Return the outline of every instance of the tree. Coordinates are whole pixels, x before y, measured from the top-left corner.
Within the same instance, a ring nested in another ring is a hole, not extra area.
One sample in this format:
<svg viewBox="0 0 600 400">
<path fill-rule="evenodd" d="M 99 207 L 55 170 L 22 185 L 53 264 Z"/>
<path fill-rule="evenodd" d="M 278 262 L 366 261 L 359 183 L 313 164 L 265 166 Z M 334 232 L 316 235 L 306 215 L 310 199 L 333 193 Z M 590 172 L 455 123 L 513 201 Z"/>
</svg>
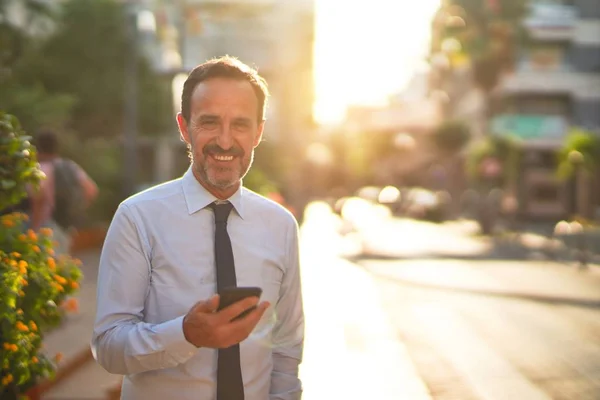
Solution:
<svg viewBox="0 0 600 400">
<path fill-rule="evenodd" d="M 28 132 L 34 132 L 42 127 L 54 128 L 60 133 L 63 153 L 81 164 L 100 185 L 100 195 L 91 212 L 100 218 L 109 218 L 122 198 L 119 194 L 121 157 L 119 140 L 123 132 L 124 111 L 125 61 L 129 51 L 126 32 L 127 22 L 124 2 L 113 0 L 69 0 L 52 4 L 53 8 L 40 15 L 36 8 L 37 3 L 49 3 L 33 0 L 0 0 L 0 28 L 15 33 L 9 47 L 20 50 L 11 51 L 10 64 L 0 71 L 0 106 L 17 117 Z M 138 123 L 141 135 L 158 135 L 174 129 L 169 81 L 156 73 L 142 55 L 138 63 Z M 35 35 L 29 24 L 9 24 L 8 4 L 34 7 L 26 15 L 39 16 L 37 25 L 45 27 L 44 35 Z M 5 36 L 1 35 L 0 42 L 4 47 Z"/>
<path fill-rule="evenodd" d="M 49 93 L 70 93 L 76 100 L 68 127 L 81 140 L 100 137 L 115 138 L 123 133 L 125 71 L 126 59 L 130 51 L 126 32 L 127 24 L 125 5 L 114 0 L 68 0 L 62 6 L 56 20 L 55 32 L 39 48 L 20 71 L 19 77 L 22 82 L 35 77 Z M 138 63 L 138 79 L 139 125 L 142 133 L 148 135 L 161 134 L 172 127 L 171 114 L 172 106 L 168 83 L 153 71 L 147 61 L 142 56 Z"/>
<path fill-rule="evenodd" d="M 511 137 L 499 136 L 489 136 L 482 140 L 477 142 L 470 148 L 467 160 L 467 171 L 470 178 L 477 185 L 485 184 L 497 187 L 501 187 L 508 183 L 516 181 L 521 163 L 522 151 L 520 144 L 517 140 Z M 487 175 L 485 165 L 488 160 L 493 160 L 498 163 L 499 169 L 497 174 Z"/>
<path fill-rule="evenodd" d="M 573 128 L 566 137 L 562 147 L 559 152 L 559 162 L 558 173 L 561 178 L 566 179 L 574 177 L 577 168 L 581 167 L 590 173 L 596 173 L 600 165 L 600 138 L 592 132 L 579 128 Z"/>
<path fill-rule="evenodd" d="M 35 0 L 0 0 L 0 88 L 0 106 L 20 118 L 22 125 L 29 131 L 33 130 L 40 126 L 60 126 L 66 122 L 74 99 L 67 94 L 59 92 L 50 94 L 37 78 L 36 71 L 31 71 L 31 75 L 23 79 L 23 68 L 27 69 L 26 65 L 29 58 L 39 53 L 39 46 L 42 34 L 46 32 L 51 22 L 55 16 L 47 2 Z M 22 18 L 16 18 L 16 13 L 20 14 Z"/>
<path fill-rule="evenodd" d="M 445 155 L 453 156 L 458 154 L 467 144 L 471 138 L 471 134 L 468 125 L 461 121 L 450 120 L 442 122 L 433 132 L 433 140 L 438 151 Z"/>
<path fill-rule="evenodd" d="M 460 43 L 460 52 L 471 61 L 475 83 L 486 92 L 491 91 L 496 85 L 502 73 L 513 66 L 516 52 L 516 45 L 521 42 L 524 37 L 524 31 L 520 25 L 526 9 L 526 2 L 522 0 L 490 0 L 486 1 L 478 0 L 450 0 L 445 9 L 450 22 L 454 18 L 462 19 L 463 23 L 450 23 L 445 26 L 442 33 L 442 40 L 455 39 Z"/>
<path fill-rule="evenodd" d="M 587 218 L 592 217 L 591 190 L 592 184 L 591 177 L 597 174 L 600 164 L 600 139 L 595 133 L 579 128 L 573 128 L 566 137 L 563 146 L 559 152 L 559 157 L 558 176 L 564 180 L 571 179 L 575 185 L 575 211 L 580 217 Z"/>
<path fill-rule="evenodd" d="M 470 67 L 472 82 L 482 93 L 485 111 L 489 116 L 489 95 L 497 85 L 503 74 L 511 70 L 514 66 L 518 47 L 527 38 L 521 22 L 526 10 L 526 1 L 520 0 L 445 0 L 435 19 L 431 61 L 443 87 L 445 82 L 456 80 L 455 70 L 466 65 Z M 460 100 L 449 93 L 451 97 L 446 105 L 458 104 Z"/>
</svg>

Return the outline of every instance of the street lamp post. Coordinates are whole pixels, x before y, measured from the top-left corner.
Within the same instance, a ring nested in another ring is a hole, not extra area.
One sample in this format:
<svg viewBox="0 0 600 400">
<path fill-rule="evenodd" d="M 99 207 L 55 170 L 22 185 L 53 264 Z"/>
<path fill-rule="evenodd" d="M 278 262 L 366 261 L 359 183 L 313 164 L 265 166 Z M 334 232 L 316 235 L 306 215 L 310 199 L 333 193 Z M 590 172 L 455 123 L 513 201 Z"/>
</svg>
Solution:
<svg viewBox="0 0 600 400">
<path fill-rule="evenodd" d="M 137 13 L 132 7 L 128 7 L 126 17 L 126 26 L 128 50 L 126 55 L 124 91 L 125 98 L 124 119 L 124 174 L 123 189 L 124 197 L 128 197 L 135 192 L 137 165 L 137 145 L 138 123 L 138 100 L 137 96 L 138 86 L 138 70 L 137 66 L 138 60 L 138 40 Z"/>
<path fill-rule="evenodd" d="M 124 185 L 123 190 L 125 197 L 129 196 L 136 191 L 137 175 L 137 159 L 138 115 L 138 65 L 140 53 L 139 47 L 141 46 L 140 34 L 153 34 L 156 30 L 156 23 L 153 12 L 146 10 L 138 10 L 136 4 L 128 4 L 126 8 L 126 30 L 128 50 L 126 55 L 125 68 L 124 97 L 125 95 L 124 120 Z"/>
</svg>

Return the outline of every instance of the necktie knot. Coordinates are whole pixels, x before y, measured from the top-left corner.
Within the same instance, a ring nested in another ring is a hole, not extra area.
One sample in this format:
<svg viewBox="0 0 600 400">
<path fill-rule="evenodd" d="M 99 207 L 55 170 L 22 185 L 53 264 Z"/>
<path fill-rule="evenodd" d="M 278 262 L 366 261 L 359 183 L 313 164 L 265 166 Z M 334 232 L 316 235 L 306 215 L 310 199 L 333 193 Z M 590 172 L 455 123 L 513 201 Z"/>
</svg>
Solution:
<svg viewBox="0 0 600 400">
<path fill-rule="evenodd" d="M 218 203 L 213 203 L 209 206 L 213 209 L 215 217 L 215 223 L 227 223 L 227 220 L 230 213 L 233 207 L 232 203 L 226 202 L 228 203 L 224 203 L 216 204 Z"/>
</svg>

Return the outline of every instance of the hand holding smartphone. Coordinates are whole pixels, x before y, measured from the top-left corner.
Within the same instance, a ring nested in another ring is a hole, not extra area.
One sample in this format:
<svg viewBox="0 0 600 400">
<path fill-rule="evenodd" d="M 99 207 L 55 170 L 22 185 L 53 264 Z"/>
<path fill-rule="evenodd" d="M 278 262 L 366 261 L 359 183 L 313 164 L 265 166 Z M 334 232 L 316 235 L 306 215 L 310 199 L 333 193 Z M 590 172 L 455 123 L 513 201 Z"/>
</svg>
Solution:
<svg viewBox="0 0 600 400">
<path fill-rule="evenodd" d="M 219 294 L 220 299 L 219 302 L 218 311 L 248 297 L 256 297 L 260 298 L 262 294 L 262 289 L 259 287 L 230 287 L 222 290 Z M 246 310 L 233 319 L 233 321 L 242 318 L 256 308 L 256 305 Z"/>
</svg>

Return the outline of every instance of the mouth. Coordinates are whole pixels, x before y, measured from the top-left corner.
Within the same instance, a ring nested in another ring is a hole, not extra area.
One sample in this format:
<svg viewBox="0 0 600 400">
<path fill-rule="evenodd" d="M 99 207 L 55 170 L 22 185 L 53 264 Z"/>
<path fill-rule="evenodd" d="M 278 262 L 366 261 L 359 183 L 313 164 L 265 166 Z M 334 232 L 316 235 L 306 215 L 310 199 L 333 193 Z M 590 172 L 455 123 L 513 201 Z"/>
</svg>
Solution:
<svg viewBox="0 0 600 400">
<path fill-rule="evenodd" d="M 211 157 L 212 158 L 218 162 L 228 162 L 232 161 L 235 157 L 232 155 L 226 155 L 212 154 Z"/>
</svg>

